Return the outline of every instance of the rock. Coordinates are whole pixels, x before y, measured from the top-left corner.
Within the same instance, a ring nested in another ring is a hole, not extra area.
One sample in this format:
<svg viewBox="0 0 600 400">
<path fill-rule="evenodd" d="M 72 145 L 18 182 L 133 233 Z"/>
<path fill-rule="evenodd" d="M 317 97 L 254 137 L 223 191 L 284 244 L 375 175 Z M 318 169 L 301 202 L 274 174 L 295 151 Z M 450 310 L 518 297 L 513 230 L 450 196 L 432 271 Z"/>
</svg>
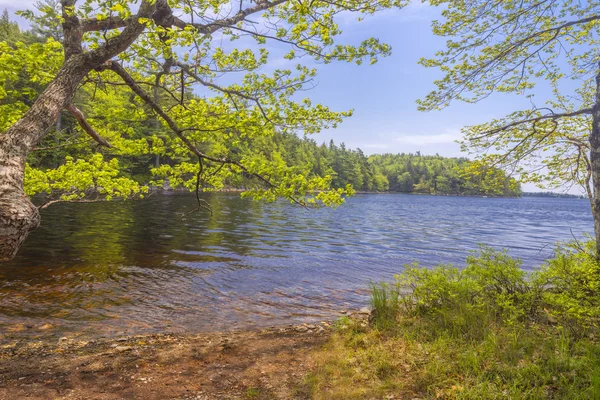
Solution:
<svg viewBox="0 0 600 400">
<path fill-rule="evenodd" d="M 133 349 L 131 346 L 116 346 L 115 349 L 118 352 L 122 352 L 129 351 Z"/>
<path fill-rule="evenodd" d="M 59 338 L 59 343 L 64 343 L 69 339 L 66 337 L 63 337 Z"/>
<path fill-rule="evenodd" d="M 305 325 L 308 329 L 312 330 L 316 329 L 316 326 L 311 324 L 307 324 L 309 325 Z"/>
<path fill-rule="evenodd" d="M 47 323 L 43 325 L 38 328 L 40 330 L 47 330 L 52 329 L 55 327 L 51 324 Z"/>
<path fill-rule="evenodd" d="M 307 327 L 302 325 L 303 326 L 300 326 L 296 327 L 296 331 L 301 333 L 309 331 Z"/>
<path fill-rule="evenodd" d="M 363 307 L 357 312 L 360 314 L 367 315 L 371 314 L 371 310 L 367 307 Z"/>
</svg>

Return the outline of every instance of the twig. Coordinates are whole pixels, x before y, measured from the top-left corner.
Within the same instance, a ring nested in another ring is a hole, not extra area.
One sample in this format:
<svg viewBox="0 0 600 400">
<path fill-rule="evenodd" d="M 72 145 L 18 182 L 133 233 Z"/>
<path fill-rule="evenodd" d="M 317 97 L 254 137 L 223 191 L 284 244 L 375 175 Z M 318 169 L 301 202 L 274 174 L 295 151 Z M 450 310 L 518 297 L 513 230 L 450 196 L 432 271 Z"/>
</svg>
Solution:
<svg viewBox="0 0 600 400">
<path fill-rule="evenodd" d="M 109 148 L 113 146 L 99 135 L 94 128 L 90 125 L 81 111 L 72 104 L 69 104 L 66 108 L 75 118 L 84 131 L 95 141 L 100 145 Z"/>
</svg>

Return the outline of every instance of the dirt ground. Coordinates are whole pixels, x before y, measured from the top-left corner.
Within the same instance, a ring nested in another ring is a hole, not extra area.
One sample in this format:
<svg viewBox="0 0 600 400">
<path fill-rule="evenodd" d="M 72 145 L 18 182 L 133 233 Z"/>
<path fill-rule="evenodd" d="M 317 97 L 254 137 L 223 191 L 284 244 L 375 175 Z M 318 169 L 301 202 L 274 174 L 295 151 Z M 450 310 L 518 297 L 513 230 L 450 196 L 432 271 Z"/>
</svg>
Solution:
<svg viewBox="0 0 600 400">
<path fill-rule="evenodd" d="M 305 325 L 245 332 L 214 333 L 189 336 L 167 335 L 138 336 L 99 341 L 79 342 L 62 339 L 57 343 L 29 342 L 13 343 L 0 346 L 0 400 L 31 399 L 194 399 L 201 400 L 224 399 L 302 399 L 307 397 L 298 388 L 311 366 L 311 352 L 323 345 L 329 336 L 328 323 L 320 325 Z"/>
</svg>

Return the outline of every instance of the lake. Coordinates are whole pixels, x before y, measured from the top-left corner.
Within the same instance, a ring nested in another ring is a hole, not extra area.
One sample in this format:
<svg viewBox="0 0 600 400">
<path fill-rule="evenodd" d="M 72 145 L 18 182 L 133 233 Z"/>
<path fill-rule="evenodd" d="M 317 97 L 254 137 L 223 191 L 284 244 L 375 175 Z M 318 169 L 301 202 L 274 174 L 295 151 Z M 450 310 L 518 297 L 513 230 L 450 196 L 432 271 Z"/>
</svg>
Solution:
<svg viewBox="0 0 600 400">
<path fill-rule="evenodd" d="M 0 339 L 31 337 L 49 338 L 62 336 L 85 338 L 158 332 L 192 332 L 239 329 L 331 319 L 338 315 L 340 310 L 361 307 L 368 304 L 368 282 L 391 279 L 407 263 L 418 261 L 425 267 L 448 262 L 459 266 L 478 243 L 509 249 L 509 254 L 522 259 L 524 269 L 533 270 L 551 256 L 554 243 L 593 232 L 589 201 L 578 199 L 532 198 L 510 199 L 390 194 L 357 195 L 338 209 L 306 210 L 286 203 L 264 204 L 242 199 L 236 194 L 217 193 L 204 196 L 215 211 L 212 217 L 205 212 L 183 215 L 196 207 L 194 196 L 189 194 L 160 194 L 140 201 L 54 205 L 42 213 L 42 226 L 31 235 L 14 261 L 0 265 Z"/>
</svg>

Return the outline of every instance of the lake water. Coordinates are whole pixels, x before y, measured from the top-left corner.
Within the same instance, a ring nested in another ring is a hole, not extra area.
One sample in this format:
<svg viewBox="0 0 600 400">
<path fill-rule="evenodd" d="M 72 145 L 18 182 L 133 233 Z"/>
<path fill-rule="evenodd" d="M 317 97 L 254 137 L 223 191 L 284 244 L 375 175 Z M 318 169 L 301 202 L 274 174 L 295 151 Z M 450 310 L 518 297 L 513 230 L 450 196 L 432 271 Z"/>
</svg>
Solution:
<svg viewBox="0 0 600 400">
<path fill-rule="evenodd" d="M 155 195 L 142 201 L 86 204 L 57 204 L 44 211 L 42 226 L 32 234 L 14 261 L 0 265 L 0 338 L 74 336 L 83 338 L 157 332 L 191 332 L 236 329 L 332 319 L 343 309 L 362 307 L 368 302 L 368 284 L 373 281 L 388 280 L 408 262 L 418 261 L 426 268 L 442 262 L 461 265 L 469 251 L 479 243 L 508 248 L 511 255 L 522 258 L 524 269 L 533 270 L 552 254 L 553 244 L 594 230 L 587 200 L 535 198 L 510 199 L 403 195 L 358 195 L 338 209 L 305 210 L 285 203 L 265 204 L 241 199 L 235 194 L 214 194 L 205 196 L 214 209 L 214 217 L 202 212 L 181 216 L 195 207 L 195 198 L 188 194 Z"/>
</svg>

